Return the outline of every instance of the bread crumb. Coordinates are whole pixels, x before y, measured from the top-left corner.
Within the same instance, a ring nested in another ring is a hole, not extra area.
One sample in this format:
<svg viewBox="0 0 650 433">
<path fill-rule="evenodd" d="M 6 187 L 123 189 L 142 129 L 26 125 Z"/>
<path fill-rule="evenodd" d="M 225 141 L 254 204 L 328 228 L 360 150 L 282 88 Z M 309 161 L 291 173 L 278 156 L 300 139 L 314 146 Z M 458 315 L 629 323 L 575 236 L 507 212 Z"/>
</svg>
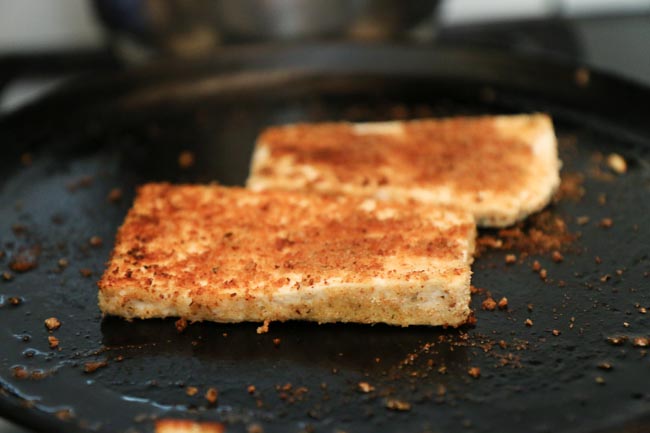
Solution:
<svg viewBox="0 0 650 433">
<path fill-rule="evenodd" d="M 256 330 L 257 334 L 263 334 L 268 332 L 269 331 L 269 327 L 270 321 L 268 320 L 264 320 L 263 325 L 257 328 Z"/>
<path fill-rule="evenodd" d="M 517 259 L 517 256 L 514 254 L 507 254 L 505 257 L 505 263 L 508 264 L 512 264 L 516 263 Z"/>
<path fill-rule="evenodd" d="M 482 309 L 484 310 L 493 311 L 497 307 L 497 303 L 495 302 L 493 298 L 489 297 L 483 301 L 482 304 Z"/>
<path fill-rule="evenodd" d="M 613 220 L 610 218 L 604 218 L 600 221 L 599 225 L 600 227 L 605 228 L 611 228 L 613 225 Z"/>
<path fill-rule="evenodd" d="M 191 396 L 193 396 L 197 394 L 198 392 L 198 388 L 193 386 L 187 386 L 185 390 L 186 395 Z"/>
<path fill-rule="evenodd" d="M 375 390 L 375 387 L 371 385 L 367 382 L 359 382 L 358 385 L 358 389 L 363 393 L 367 393 L 371 392 Z"/>
<path fill-rule="evenodd" d="M 408 402 L 401 400 L 393 398 L 388 398 L 385 405 L 389 410 L 402 411 L 410 411 L 411 409 L 411 404 Z"/>
<path fill-rule="evenodd" d="M 590 219 L 590 217 L 586 216 L 580 216 L 576 218 L 576 220 L 577 224 L 583 226 L 589 223 Z"/>
<path fill-rule="evenodd" d="M 16 272 L 22 273 L 29 271 L 38 267 L 38 258 L 41 252 L 41 245 L 34 245 L 36 246 L 22 248 L 15 254 L 12 260 L 9 264 L 10 269 Z"/>
<path fill-rule="evenodd" d="M 98 247 L 102 245 L 103 243 L 102 237 L 94 235 L 96 236 L 92 236 L 89 240 L 89 244 L 94 247 Z"/>
<path fill-rule="evenodd" d="M 539 275 L 542 280 L 546 280 L 547 276 L 547 270 L 545 268 L 541 268 L 539 272 Z"/>
<path fill-rule="evenodd" d="M 92 276 L 93 272 L 91 269 L 87 268 L 83 268 L 79 270 L 80 274 L 80 275 L 86 278 L 88 278 Z"/>
<path fill-rule="evenodd" d="M 29 373 L 25 367 L 21 366 L 14 366 L 16 367 L 12 367 L 12 376 L 18 379 L 25 379 L 29 377 Z"/>
<path fill-rule="evenodd" d="M 49 347 L 52 349 L 59 347 L 59 339 L 51 335 L 47 337 L 49 338 L 48 339 Z"/>
<path fill-rule="evenodd" d="M 275 347 L 279 347 L 281 343 L 281 339 L 279 338 L 274 338 L 273 341 L 273 343 Z"/>
<path fill-rule="evenodd" d="M 502 240 L 490 235 L 486 235 L 484 236 L 480 236 L 476 239 L 477 247 L 477 251 L 484 249 L 499 249 L 503 247 L 503 240 Z"/>
<path fill-rule="evenodd" d="M 618 174 L 624 174 L 627 170 L 627 164 L 624 158 L 620 155 L 616 153 L 613 153 L 608 156 L 606 161 L 608 166 L 613 171 Z"/>
<path fill-rule="evenodd" d="M 195 162 L 195 156 L 193 152 L 185 150 L 180 153 L 178 157 L 178 163 L 179 167 L 183 169 L 187 169 L 193 166 Z"/>
<path fill-rule="evenodd" d="M 175 326 L 178 332 L 180 333 L 184 332 L 188 325 L 187 319 L 181 318 L 175 322 Z"/>
<path fill-rule="evenodd" d="M 559 336 L 561 333 L 562 332 L 557 329 L 553 329 L 552 331 L 552 335 L 557 336 Z"/>
<path fill-rule="evenodd" d="M 481 371 L 479 367 L 471 367 L 470 369 L 469 367 L 468 373 L 471 377 L 475 378 L 475 379 L 480 377 L 481 373 Z"/>
<path fill-rule="evenodd" d="M 92 362 L 88 362 L 84 364 L 84 372 L 87 373 L 93 373 L 97 370 L 101 368 L 105 367 L 109 364 L 105 361 L 94 361 Z"/>
<path fill-rule="evenodd" d="M 120 201 L 122 198 L 123 194 L 121 189 L 119 188 L 114 188 L 112 189 L 111 189 L 107 196 L 107 200 L 112 203 L 116 203 Z"/>
<path fill-rule="evenodd" d="M 213 405 L 217 402 L 218 396 L 218 391 L 215 387 L 210 387 L 206 392 L 204 396 L 206 400 L 207 400 L 209 404 Z"/>
<path fill-rule="evenodd" d="M 58 329 L 61 325 L 61 322 L 55 317 L 50 317 L 44 321 L 46 328 L 51 331 Z"/>
<path fill-rule="evenodd" d="M 253 385 L 249 385 L 247 388 L 247 392 L 252 395 L 253 394 L 256 392 L 256 387 Z"/>
<path fill-rule="evenodd" d="M 57 263 L 60 268 L 66 268 L 69 264 L 68 260 L 65 258 L 60 258 Z"/>
<path fill-rule="evenodd" d="M 596 383 L 601 385 L 605 384 L 605 379 L 601 376 L 597 376 L 595 379 L 595 381 Z"/>
<path fill-rule="evenodd" d="M 650 344 L 650 339 L 646 337 L 635 337 L 632 342 L 633 347 L 648 347 Z"/>
<path fill-rule="evenodd" d="M 498 302 L 498 308 L 503 310 L 508 308 L 508 300 L 506 297 L 502 297 Z"/>
<path fill-rule="evenodd" d="M 611 363 L 607 362 L 600 362 L 597 367 L 600 369 L 608 371 L 613 369 L 613 365 Z"/>
<path fill-rule="evenodd" d="M 541 265 L 539 261 L 535 260 L 532 265 L 532 268 L 533 272 L 539 272 L 541 269 Z"/>
<path fill-rule="evenodd" d="M 621 345 L 627 341 L 629 337 L 625 336 L 611 336 L 613 337 L 608 337 L 607 340 L 610 344 L 617 346 Z"/>
<path fill-rule="evenodd" d="M 2 276 L 5 281 L 10 281 L 14 279 L 13 274 L 7 271 L 4 271 L 2 274 Z"/>
<path fill-rule="evenodd" d="M 513 227 L 499 230 L 497 236 L 485 234 L 478 236 L 476 243 L 476 256 L 489 249 L 500 249 L 508 251 L 517 251 L 521 253 L 518 259 L 526 254 L 541 254 L 561 249 L 565 245 L 574 241 L 578 236 L 570 232 L 568 226 L 563 219 L 547 210 L 535 215 L 530 216 L 525 225 L 522 221 Z"/>
<path fill-rule="evenodd" d="M 526 321 L 524 322 L 526 326 L 531 327 L 533 326 L 533 322 L 532 320 L 528 318 L 528 319 L 524 320 Z"/>
<path fill-rule="evenodd" d="M 551 256 L 552 260 L 556 263 L 559 263 L 563 261 L 564 259 L 563 255 L 558 251 L 556 250 L 557 251 L 553 251 Z"/>
</svg>

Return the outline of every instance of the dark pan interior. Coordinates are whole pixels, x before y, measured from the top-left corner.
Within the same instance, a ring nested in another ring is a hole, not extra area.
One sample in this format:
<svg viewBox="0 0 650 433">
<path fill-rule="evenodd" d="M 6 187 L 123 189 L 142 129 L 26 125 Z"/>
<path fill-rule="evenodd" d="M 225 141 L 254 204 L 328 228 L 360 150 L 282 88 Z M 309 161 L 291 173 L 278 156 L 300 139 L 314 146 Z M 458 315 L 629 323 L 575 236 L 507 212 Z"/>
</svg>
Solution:
<svg viewBox="0 0 650 433">
<path fill-rule="evenodd" d="M 0 271 L 6 271 L 17 256 L 36 256 L 37 267 L 0 283 L 0 414 L 44 432 L 152 432 L 155 418 L 174 417 L 222 421 L 235 433 L 259 424 L 265 432 L 579 432 L 650 431 L 650 361 L 639 337 L 650 337 L 650 249 L 650 91 L 592 72 L 589 82 L 576 81 L 574 67 L 461 50 L 384 47 L 315 46 L 227 51 L 204 64 L 168 64 L 115 76 L 93 78 L 70 86 L 41 102 L 0 120 L 0 200 Z M 96 306 L 96 284 L 111 249 L 114 235 L 130 205 L 136 185 L 148 181 L 244 183 L 255 136 L 267 125 L 307 120 L 363 120 L 542 111 L 552 113 L 560 143 L 565 182 L 580 180 L 585 196 L 561 198 L 550 207 L 550 216 L 561 218 L 578 238 L 563 249 L 564 262 L 554 263 L 549 252 L 529 255 L 513 266 L 504 264 L 504 254 L 522 251 L 489 250 L 475 261 L 473 284 L 509 301 L 508 311 L 482 311 L 483 292 L 473 296 L 477 326 L 445 330 L 440 328 L 272 323 L 268 334 L 257 335 L 256 324 L 192 324 L 180 335 L 172 319 L 128 322 L 102 317 Z M 601 156 L 618 152 L 628 162 L 628 172 L 620 176 L 609 171 Z M 55 315 L 63 325 L 52 334 L 60 340 L 60 350 L 49 349 L 44 319 Z M 182 150 L 194 153 L 195 165 L 181 169 L 177 159 Z M 210 406 L 203 396 L 209 386 L 219 389 L 218 403 Z M 549 272 L 546 282 L 530 269 L 535 259 Z M 391 410 L 385 407 L 396 400 L 411 404 L 408 411 Z M 105 360 L 108 364 L 91 373 L 84 372 L 85 364 Z M 124 194 L 117 203 L 106 198 L 114 187 Z M 359 381 L 375 387 L 370 393 L 359 392 Z M 480 367 L 480 379 L 467 374 L 470 367 Z M 598 222 L 610 217 L 614 225 L 604 229 Z M 93 235 L 103 238 L 99 247 L 88 243 Z M 199 388 L 195 396 L 186 395 L 188 385 Z M 608 337 L 624 336 L 616 346 Z M 584 215 L 591 219 L 584 225 L 576 220 Z"/>
</svg>

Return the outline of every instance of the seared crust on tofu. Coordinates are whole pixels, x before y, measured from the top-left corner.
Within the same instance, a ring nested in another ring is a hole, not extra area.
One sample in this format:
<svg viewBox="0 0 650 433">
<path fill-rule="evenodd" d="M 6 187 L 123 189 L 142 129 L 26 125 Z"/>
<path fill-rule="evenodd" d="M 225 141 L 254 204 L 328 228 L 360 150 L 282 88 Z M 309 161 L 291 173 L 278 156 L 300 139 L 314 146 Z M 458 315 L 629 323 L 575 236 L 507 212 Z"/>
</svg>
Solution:
<svg viewBox="0 0 650 433">
<path fill-rule="evenodd" d="M 479 226 L 506 227 L 547 205 L 559 184 L 560 162 L 557 155 L 557 144 L 551 119 L 545 114 L 527 115 L 470 117 L 358 124 L 343 123 L 299 124 L 267 128 L 258 139 L 252 161 L 248 187 L 255 190 L 275 189 L 312 191 L 337 194 L 341 193 L 385 199 L 414 199 L 423 202 L 459 206 L 473 213 Z"/>
<path fill-rule="evenodd" d="M 388 323 L 398 325 L 462 325 L 469 316 L 470 265 L 474 248 L 475 228 L 472 216 L 467 212 L 419 203 L 393 203 L 358 197 L 310 195 L 280 191 L 256 192 L 240 188 L 189 185 L 147 184 L 140 188 L 135 202 L 118 234 L 108 267 L 99 283 L 99 305 L 102 312 L 130 319 L 177 316 L 194 321 L 207 320 L 221 322 L 305 320 L 328 322 Z"/>
<path fill-rule="evenodd" d="M 223 424 L 215 422 L 197 422 L 189 420 L 173 419 L 162 419 L 155 422 L 155 433 L 225 433 L 225 428 Z"/>
</svg>

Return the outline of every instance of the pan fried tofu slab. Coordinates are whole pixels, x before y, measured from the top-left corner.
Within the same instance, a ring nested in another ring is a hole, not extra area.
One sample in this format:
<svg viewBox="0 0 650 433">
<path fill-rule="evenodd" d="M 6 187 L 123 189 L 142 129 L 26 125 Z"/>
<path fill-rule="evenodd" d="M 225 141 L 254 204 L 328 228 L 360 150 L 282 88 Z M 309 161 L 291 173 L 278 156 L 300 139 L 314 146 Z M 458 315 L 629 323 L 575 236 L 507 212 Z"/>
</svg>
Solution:
<svg viewBox="0 0 650 433">
<path fill-rule="evenodd" d="M 161 183 L 142 186 L 118 234 L 110 260 L 99 283 L 99 305 L 102 313 L 130 318 L 180 317 L 193 321 L 229 322 L 305 320 L 321 322 L 387 323 L 397 325 L 461 325 L 467 321 L 469 314 L 471 264 L 476 231 L 472 215 L 468 212 L 422 203 L 399 203 L 360 197 L 310 195 L 281 191 L 256 192 L 240 188 L 229 188 L 213 185 L 173 185 Z"/>
<path fill-rule="evenodd" d="M 509 226 L 548 205 L 560 181 L 556 139 L 551 119 L 545 114 L 524 115 L 469 117 L 374 123 L 329 123 L 289 125 L 267 128 L 258 139 L 252 161 L 248 187 L 254 190 L 297 190 L 336 194 L 345 194 L 395 200 L 412 199 L 426 203 L 452 205 L 466 209 L 474 215 L 478 225 L 489 227 Z"/>
</svg>

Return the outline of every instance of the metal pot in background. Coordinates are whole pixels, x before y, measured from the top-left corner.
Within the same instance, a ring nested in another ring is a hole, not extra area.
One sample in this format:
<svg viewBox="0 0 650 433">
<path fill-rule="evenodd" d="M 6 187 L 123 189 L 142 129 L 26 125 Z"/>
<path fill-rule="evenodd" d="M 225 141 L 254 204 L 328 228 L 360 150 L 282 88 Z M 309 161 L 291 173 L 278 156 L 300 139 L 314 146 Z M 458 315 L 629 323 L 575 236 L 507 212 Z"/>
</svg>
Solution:
<svg viewBox="0 0 650 433">
<path fill-rule="evenodd" d="M 387 40 L 404 38 L 417 24 L 426 23 L 432 26 L 434 13 L 439 0 L 94 0 L 95 8 L 101 20 L 107 28 L 118 51 L 126 56 L 158 54 L 170 54 L 182 56 L 199 56 L 222 44 L 245 42 L 301 41 L 318 39 Z"/>
</svg>

